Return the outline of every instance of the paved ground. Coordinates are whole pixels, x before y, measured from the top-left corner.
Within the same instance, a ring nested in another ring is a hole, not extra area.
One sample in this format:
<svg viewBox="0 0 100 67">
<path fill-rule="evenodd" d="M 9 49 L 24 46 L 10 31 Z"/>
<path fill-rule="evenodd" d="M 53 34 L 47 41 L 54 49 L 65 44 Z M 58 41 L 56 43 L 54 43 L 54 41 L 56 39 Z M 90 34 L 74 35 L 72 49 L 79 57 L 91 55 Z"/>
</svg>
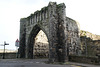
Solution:
<svg viewBox="0 0 100 67">
<path fill-rule="evenodd" d="M 0 59 L 0 67 L 100 67 L 98 64 L 98 66 L 94 65 L 84 64 L 77 63 L 67 62 L 68 64 L 63 65 L 57 64 L 47 64 L 43 62 L 48 60 L 46 59 Z"/>
</svg>

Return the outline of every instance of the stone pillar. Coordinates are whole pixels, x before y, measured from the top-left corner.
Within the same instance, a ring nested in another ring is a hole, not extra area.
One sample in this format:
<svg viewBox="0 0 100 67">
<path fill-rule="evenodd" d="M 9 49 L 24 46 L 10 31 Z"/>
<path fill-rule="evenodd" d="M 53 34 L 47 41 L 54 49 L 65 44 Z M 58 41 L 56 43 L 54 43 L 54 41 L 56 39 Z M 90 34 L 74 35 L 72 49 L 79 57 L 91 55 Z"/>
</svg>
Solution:
<svg viewBox="0 0 100 67">
<path fill-rule="evenodd" d="M 56 17 L 57 17 L 56 8 L 56 3 L 54 2 L 50 2 L 48 6 L 49 16 L 49 24 L 48 22 L 49 28 L 49 62 L 53 62 L 57 61 L 57 57 L 56 48 L 57 43 L 58 45 L 57 38 L 58 40 L 57 35 L 57 22 L 58 24 Z"/>
<path fill-rule="evenodd" d="M 49 53 L 50 51 L 49 56 L 49 61 L 51 62 L 55 62 L 55 61 L 59 62 L 63 62 L 67 61 L 68 57 L 67 59 L 67 50 L 66 35 L 66 20 L 65 5 L 64 4 L 60 4 L 58 5 L 54 2 L 50 2 L 48 6 L 49 16 L 49 46 L 50 44 L 49 48 L 50 46 L 49 50 L 50 48 Z"/>
<path fill-rule="evenodd" d="M 20 58 L 25 58 L 25 42 L 26 38 L 25 40 L 26 34 L 26 18 L 22 18 L 21 20 L 20 18 L 20 36 L 19 40 L 20 38 L 20 43 L 19 50 Z"/>
<path fill-rule="evenodd" d="M 68 57 L 67 54 L 68 54 L 67 50 L 68 52 L 67 47 L 67 37 L 66 24 L 66 13 L 65 9 L 66 7 L 64 3 L 60 4 L 57 5 L 58 21 L 58 25 L 57 34 L 58 39 L 57 52 L 58 61 L 61 62 L 63 62 L 68 61 Z"/>
</svg>

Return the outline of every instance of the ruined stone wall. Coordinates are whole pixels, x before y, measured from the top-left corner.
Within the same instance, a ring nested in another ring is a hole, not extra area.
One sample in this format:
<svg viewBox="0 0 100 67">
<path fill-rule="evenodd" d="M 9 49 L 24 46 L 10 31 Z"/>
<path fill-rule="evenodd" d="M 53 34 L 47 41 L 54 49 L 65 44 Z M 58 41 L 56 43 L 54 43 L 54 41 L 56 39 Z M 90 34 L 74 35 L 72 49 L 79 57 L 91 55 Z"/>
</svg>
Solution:
<svg viewBox="0 0 100 67">
<path fill-rule="evenodd" d="M 81 52 L 82 54 L 83 55 L 86 56 L 86 55 L 91 57 L 91 56 L 97 56 L 98 54 L 100 54 L 100 40 L 99 37 L 100 37 L 99 35 L 95 35 L 86 31 L 83 31 L 83 30 L 80 31 L 80 34 L 81 36 L 80 36 L 80 40 L 81 42 L 80 42 L 81 45 L 80 45 L 81 47 L 79 48 L 82 50 Z M 46 35 L 43 33 L 43 31 L 39 32 L 39 34 L 37 35 L 38 37 L 35 38 L 36 39 L 35 45 L 36 44 L 34 48 L 36 48 L 34 49 L 36 52 L 35 52 L 36 57 L 38 58 L 38 57 L 42 57 L 43 58 L 44 57 L 44 58 L 47 58 L 49 53 L 48 52 L 49 52 L 49 44 L 48 44 L 48 41 Z M 76 48 L 77 45 L 75 45 L 76 42 L 73 42 L 79 40 L 77 39 L 77 36 L 79 37 L 79 34 L 77 34 L 79 32 L 78 29 L 77 32 L 75 31 L 73 29 L 75 29 L 76 26 L 74 27 L 75 24 L 77 23 L 75 21 L 73 21 L 73 24 L 70 22 L 70 24 L 68 24 L 69 26 L 68 26 L 68 41 L 67 42 L 69 43 L 69 55 L 76 55 L 74 54 L 75 53 L 75 51 L 77 52 L 77 50 L 74 49 L 78 49 Z M 73 25 L 73 29 L 71 29 L 72 25 Z M 73 30 L 73 32 L 71 30 Z M 71 33 L 70 35 L 69 33 Z M 77 36 L 75 34 L 77 34 Z M 40 39 L 38 40 L 38 39 Z M 88 51 L 86 52 L 86 51 Z M 77 29 L 77 28 L 76 29 Z M 70 31 L 69 30 L 70 30 Z M 71 31 L 71 32 L 70 32 Z M 87 48 L 87 49 L 86 49 Z"/>
<path fill-rule="evenodd" d="M 93 40 L 100 40 L 100 35 L 93 34 L 87 31 L 81 30 L 80 32 L 80 36 L 85 36 L 92 39 Z"/>
<path fill-rule="evenodd" d="M 9 53 L 5 53 L 5 59 L 16 59 L 17 57 L 17 53 L 13 52 Z M 3 53 L 0 53 L 0 59 L 3 59 Z"/>
<path fill-rule="evenodd" d="M 37 58 L 48 58 L 49 56 L 49 47 L 47 43 L 43 43 L 39 42 L 35 44 L 34 47 L 34 56 L 35 60 Z"/>
<path fill-rule="evenodd" d="M 80 49 L 81 48 L 79 44 L 80 44 L 79 32 L 80 30 L 79 31 L 79 27 L 77 23 L 77 22 L 67 17 L 66 18 L 67 22 L 66 23 L 66 29 L 67 27 L 66 32 L 68 37 L 67 41 L 68 43 L 69 55 L 78 55 L 79 53 L 78 49 L 79 51 Z M 35 52 L 34 52 L 37 58 L 38 57 L 42 57 L 40 56 L 45 57 L 49 57 L 47 56 L 49 53 L 48 54 L 49 50 L 48 46 L 49 48 L 49 46 L 47 38 L 45 34 L 45 33 L 42 32 L 44 31 L 40 31 L 37 35 L 35 39 L 35 48 L 34 46 L 35 50 L 34 48 Z M 43 53 L 44 56 L 42 56 Z M 44 49 L 44 54 L 43 52 Z"/>
<path fill-rule="evenodd" d="M 80 33 L 81 45 L 82 55 L 88 56 L 92 57 L 90 56 L 98 56 L 96 55 L 100 54 L 100 36 L 98 35 L 93 34 L 89 32 L 81 30 Z"/>
<path fill-rule="evenodd" d="M 58 4 L 55 2 L 50 2 L 47 6 L 38 11 L 34 12 L 34 14 L 32 14 L 26 18 L 21 19 L 20 34 L 20 57 L 21 55 L 22 59 L 24 54 L 25 58 L 33 58 L 34 52 L 33 50 L 35 45 L 34 46 L 35 40 L 35 38 L 38 32 L 41 30 L 45 33 L 48 39 L 49 45 L 49 61 L 55 62 L 54 61 L 64 62 L 68 60 L 68 55 L 70 50 L 71 53 L 70 54 L 78 55 L 79 54 L 80 44 L 79 45 L 80 41 L 79 34 L 79 29 L 77 24 L 76 21 L 73 20 L 67 17 L 66 19 L 66 7 L 64 3 Z M 25 25 L 23 24 L 24 22 L 25 24 Z"/>
<path fill-rule="evenodd" d="M 70 18 L 66 17 L 66 22 L 67 20 L 66 25 L 67 31 L 66 29 L 67 33 L 67 39 L 69 52 L 70 55 L 79 55 L 80 53 L 80 34 L 79 36 L 80 29 L 78 23 L 74 20 Z"/>
</svg>

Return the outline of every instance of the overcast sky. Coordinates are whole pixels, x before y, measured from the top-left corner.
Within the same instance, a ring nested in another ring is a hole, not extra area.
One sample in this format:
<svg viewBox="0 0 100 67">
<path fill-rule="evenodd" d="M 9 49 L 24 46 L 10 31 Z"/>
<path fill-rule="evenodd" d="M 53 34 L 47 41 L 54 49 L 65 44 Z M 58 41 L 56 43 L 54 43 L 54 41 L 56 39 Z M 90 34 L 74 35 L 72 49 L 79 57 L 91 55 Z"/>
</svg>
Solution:
<svg viewBox="0 0 100 67">
<path fill-rule="evenodd" d="M 15 49 L 15 42 L 18 37 L 19 40 L 19 32 L 20 26 L 19 28 L 20 22 L 19 23 L 20 19 L 21 18 L 26 17 L 38 10 L 39 10 L 43 7 L 48 5 L 49 1 L 51 1 L 55 2 L 55 1 L 59 4 L 60 3 L 65 3 L 66 7 L 66 16 L 71 18 L 75 20 L 80 24 L 80 28 L 81 30 L 85 30 L 91 32 L 91 33 L 100 35 L 100 0 L 4 0 L 0 0 L 0 44 L 3 44 L 5 40 L 8 44 L 9 42 L 9 46 L 6 46 L 7 49 Z M 0 48 L 3 48 L 3 46 L 0 46 Z"/>
</svg>

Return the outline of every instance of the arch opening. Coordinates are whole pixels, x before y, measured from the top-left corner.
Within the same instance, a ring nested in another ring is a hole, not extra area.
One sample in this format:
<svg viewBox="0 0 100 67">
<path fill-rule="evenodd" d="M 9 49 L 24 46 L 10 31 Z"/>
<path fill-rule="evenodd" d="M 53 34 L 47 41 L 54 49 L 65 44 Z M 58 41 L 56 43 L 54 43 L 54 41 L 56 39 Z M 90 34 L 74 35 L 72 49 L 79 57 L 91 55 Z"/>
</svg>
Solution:
<svg viewBox="0 0 100 67">
<path fill-rule="evenodd" d="M 34 57 L 33 55 L 34 59 L 43 58 L 48 58 L 49 54 L 49 45 L 48 40 L 45 33 L 44 33 L 41 29 L 36 36 L 35 39 L 35 41 L 33 49 L 33 53 Z"/>
<path fill-rule="evenodd" d="M 43 30 L 37 25 L 34 27 L 33 28 L 29 36 L 27 49 L 28 53 L 27 51 L 28 55 L 27 53 L 27 58 L 33 59 L 44 58 L 48 58 L 49 54 L 49 45 L 47 36 Z"/>
</svg>

